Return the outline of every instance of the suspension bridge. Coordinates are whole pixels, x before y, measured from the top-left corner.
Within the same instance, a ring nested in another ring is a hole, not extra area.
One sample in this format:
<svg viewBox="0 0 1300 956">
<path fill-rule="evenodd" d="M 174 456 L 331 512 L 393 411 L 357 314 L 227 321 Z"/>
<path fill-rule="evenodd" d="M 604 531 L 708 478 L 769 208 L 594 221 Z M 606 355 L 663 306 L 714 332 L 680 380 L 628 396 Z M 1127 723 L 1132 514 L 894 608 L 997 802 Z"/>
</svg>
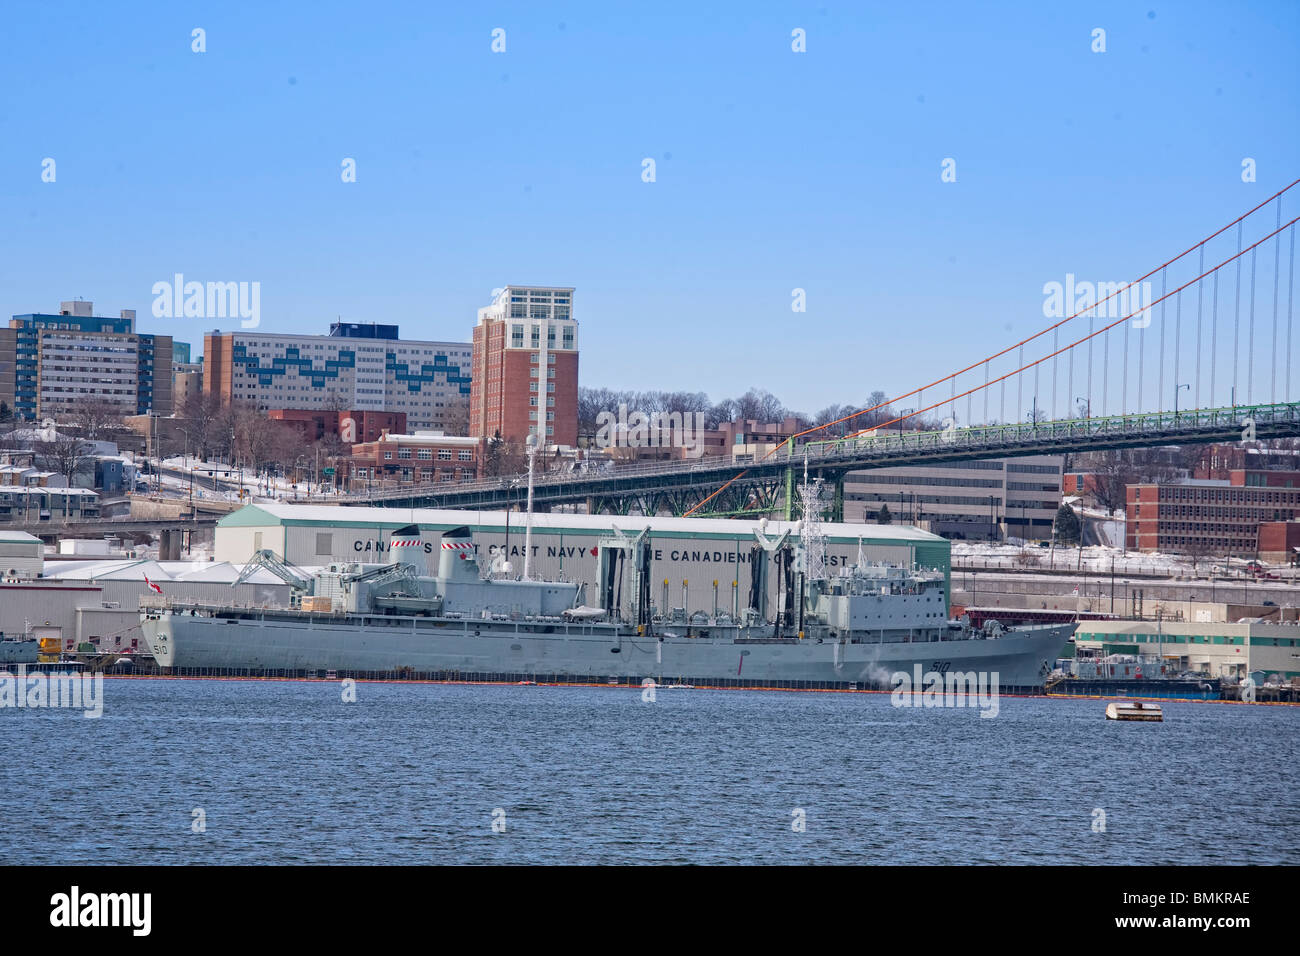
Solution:
<svg viewBox="0 0 1300 956">
<path fill-rule="evenodd" d="M 829 519 L 843 517 L 843 478 L 848 472 L 904 465 L 1180 444 L 1236 442 L 1300 436 L 1300 401 L 1292 401 L 1296 224 L 1300 217 L 1284 218 L 1284 203 L 1297 204 L 1299 179 L 1146 274 L 1126 283 L 1067 282 L 1045 290 L 1044 313 L 1059 319 L 1027 337 L 947 375 L 876 405 L 791 436 L 759 459 L 739 463 L 725 456 L 612 466 L 600 471 L 547 472 L 535 478 L 535 507 L 581 504 L 591 513 L 730 516 L 768 514 L 798 515 L 796 486 L 805 467 L 831 487 Z M 479 509 L 519 507 L 523 502 L 522 477 L 497 478 L 468 483 L 407 485 L 344 497 L 343 504 Z"/>
</svg>

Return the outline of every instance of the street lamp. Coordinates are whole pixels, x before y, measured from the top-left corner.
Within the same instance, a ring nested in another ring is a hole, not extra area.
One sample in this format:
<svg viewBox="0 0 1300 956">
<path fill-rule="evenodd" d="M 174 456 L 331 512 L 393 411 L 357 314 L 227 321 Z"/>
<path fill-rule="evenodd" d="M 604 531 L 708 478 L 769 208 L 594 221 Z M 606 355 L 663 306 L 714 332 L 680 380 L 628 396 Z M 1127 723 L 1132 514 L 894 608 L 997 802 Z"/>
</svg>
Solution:
<svg viewBox="0 0 1300 956">
<path fill-rule="evenodd" d="M 1175 419 L 1178 412 L 1178 392 L 1183 389 L 1189 389 L 1191 388 L 1190 384 L 1178 384 L 1175 391 L 1174 408 Z"/>
<path fill-rule="evenodd" d="M 188 466 L 188 430 L 183 428 L 177 428 L 185 437 L 185 444 L 183 450 L 183 470 L 188 471 L 189 477 L 189 504 L 191 519 L 194 514 L 193 495 L 193 469 Z"/>
<path fill-rule="evenodd" d="M 905 408 L 899 410 L 899 414 L 898 422 L 900 439 L 903 434 L 903 423 L 908 414 L 916 412 L 916 408 Z"/>
<path fill-rule="evenodd" d="M 1084 397 L 1078 396 L 1075 401 L 1083 404 L 1085 410 L 1084 415 L 1085 418 L 1090 418 L 1090 401 Z"/>
</svg>

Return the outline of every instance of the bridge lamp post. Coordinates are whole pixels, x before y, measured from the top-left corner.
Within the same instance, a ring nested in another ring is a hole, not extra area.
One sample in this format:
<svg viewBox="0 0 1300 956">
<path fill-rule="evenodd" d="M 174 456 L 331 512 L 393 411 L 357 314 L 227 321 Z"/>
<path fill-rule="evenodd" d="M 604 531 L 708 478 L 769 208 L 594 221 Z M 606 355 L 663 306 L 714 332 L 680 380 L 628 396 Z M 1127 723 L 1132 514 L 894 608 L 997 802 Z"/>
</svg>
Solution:
<svg viewBox="0 0 1300 956">
<path fill-rule="evenodd" d="M 1174 403 L 1174 414 L 1176 419 L 1178 411 L 1178 394 L 1180 390 L 1185 389 L 1190 390 L 1190 384 L 1179 384 L 1176 386 Z"/>
<path fill-rule="evenodd" d="M 1085 411 L 1084 418 L 1090 418 L 1090 401 L 1082 396 L 1076 398 L 1076 402 L 1081 403 L 1084 407 Z"/>
<path fill-rule="evenodd" d="M 908 414 L 916 412 L 916 408 L 905 408 L 899 410 L 899 434 L 901 439 L 903 433 L 903 422 Z"/>
</svg>

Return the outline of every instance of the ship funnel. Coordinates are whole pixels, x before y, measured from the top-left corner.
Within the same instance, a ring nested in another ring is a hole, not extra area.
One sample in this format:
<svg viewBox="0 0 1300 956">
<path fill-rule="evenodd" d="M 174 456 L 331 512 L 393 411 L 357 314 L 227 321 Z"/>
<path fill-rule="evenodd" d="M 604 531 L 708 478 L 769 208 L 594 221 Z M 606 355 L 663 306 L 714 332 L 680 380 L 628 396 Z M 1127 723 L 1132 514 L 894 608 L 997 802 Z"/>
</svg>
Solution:
<svg viewBox="0 0 1300 956">
<path fill-rule="evenodd" d="M 420 569 L 423 564 L 423 542 L 420 536 L 420 528 L 416 525 L 412 524 L 396 530 L 390 536 L 388 556 L 388 564 L 393 565 L 404 564 Z"/>
<path fill-rule="evenodd" d="M 479 580 L 478 568 L 470 529 L 465 525 L 443 532 L 441 541 L 438 577 L 444 581 L 455 580 Z"/>
</svg>

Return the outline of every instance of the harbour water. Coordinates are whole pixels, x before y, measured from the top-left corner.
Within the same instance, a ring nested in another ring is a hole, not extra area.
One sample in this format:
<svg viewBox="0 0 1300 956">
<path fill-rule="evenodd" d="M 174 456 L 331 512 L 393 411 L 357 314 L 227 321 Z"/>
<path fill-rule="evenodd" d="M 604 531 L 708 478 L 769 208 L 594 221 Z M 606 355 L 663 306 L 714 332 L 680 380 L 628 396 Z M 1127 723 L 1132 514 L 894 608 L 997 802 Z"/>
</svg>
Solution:
<svg viewBox="0 0 1300 956">
<path fill-rule="evenodd" d="M 84 719 L 78 710 L 1 711 L 0 864 L 609 863 L 907 864 L 911 863 L 1300 864 L 1300 811 L 1296 807 L 1300 708 L 1167 702 L 1163 724 L 1107 722 L 1102 701 L 1006 697 L 992 720 L 973 709 L 895 708 L 888 695 L 659 689 L 652 703 L 630 689 L 360 683 L 347 703 L 338 682 L 109 679 L 102 719 Z"/>
</svg>

